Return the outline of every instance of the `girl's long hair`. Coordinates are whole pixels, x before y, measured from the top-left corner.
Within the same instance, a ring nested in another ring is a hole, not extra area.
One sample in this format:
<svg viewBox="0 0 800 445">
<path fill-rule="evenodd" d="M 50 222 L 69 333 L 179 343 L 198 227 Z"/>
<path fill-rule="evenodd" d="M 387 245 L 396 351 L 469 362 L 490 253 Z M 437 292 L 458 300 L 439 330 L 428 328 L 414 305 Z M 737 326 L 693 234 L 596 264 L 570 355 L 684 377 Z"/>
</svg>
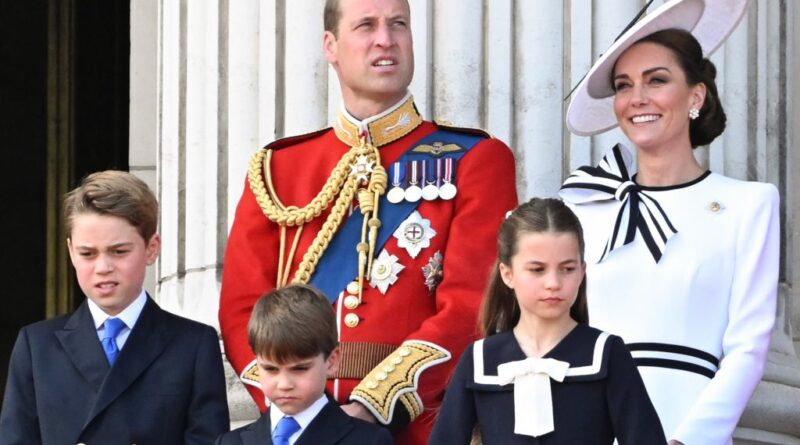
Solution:
<svg viewBox="0 0 800 445">
<path fill-rule="evenodd" d="M 503 282 L 499 269 L 501 263 L 511 267 L 511 259 L 517 252 L 519 239 L 523 234 L 548 232 L 573 234 L 578 240 L 581 262 L 583 262 L 585 248 L 582 228 L 577 217 L 561 200 L 549 198 L 533 198 L 510 213 L 499 229 L 497 240 L 498 255 L 480 310 L 479 322 L 483 335 L 487 336 L 510 330 L 518 323 L 520 316 L 520 309 L 513 290 Z M 585 275 L 575 301 L 570 310 L 570 316 L 579 323 L 588 323 L 588 311 L 586 297 L 586 280 Z"/>
</svg>

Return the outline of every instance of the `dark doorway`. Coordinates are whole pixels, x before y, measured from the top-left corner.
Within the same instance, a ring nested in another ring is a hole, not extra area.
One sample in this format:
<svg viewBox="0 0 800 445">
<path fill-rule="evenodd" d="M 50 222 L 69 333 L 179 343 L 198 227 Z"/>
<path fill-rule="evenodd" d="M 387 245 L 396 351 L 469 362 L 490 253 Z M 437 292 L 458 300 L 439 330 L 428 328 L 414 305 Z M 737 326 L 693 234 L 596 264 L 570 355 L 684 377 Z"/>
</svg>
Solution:
<svg viewBox="0 0 800 445">
<path fill-rule="evenodd" d="M 83 300 L 68 266 L 63 241 L 63 223 L 60 217 L 60 197 L 89 172 L 111 168 L 128 170 L 129 36 L 129 0 L 5 0 L 0 3 L 0 71 L 0 139 L 2 145 L 0 171 L 5 185 L 2 189 L 3 217 L 0 221 L 0 250 L 3 254 L 0 264 L 5 274 L 0 310 L 0 393 L 4 392 L 10 353 L 19 330 L 24 325 L 69 311 Z"/>
</svg>

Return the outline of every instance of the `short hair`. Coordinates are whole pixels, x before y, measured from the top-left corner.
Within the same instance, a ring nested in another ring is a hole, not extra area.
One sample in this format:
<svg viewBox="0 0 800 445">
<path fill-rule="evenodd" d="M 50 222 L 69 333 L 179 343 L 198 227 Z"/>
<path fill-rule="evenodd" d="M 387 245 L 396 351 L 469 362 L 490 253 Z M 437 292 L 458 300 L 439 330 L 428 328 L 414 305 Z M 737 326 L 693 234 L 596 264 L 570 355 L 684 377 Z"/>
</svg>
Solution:
<svg viewBox="0 0 800 445">
<path fill-rule="evenodd" d="M 331 32 L 334 36 L 338 38 L 338 28 L 341 17 L 341 7 L 340 0 L 326 0 L 323 16 L 324 31 Z M 408 8 L 410 11 L 410 5 L 408 4 L 408 0 L 405 0 Z"/>
<path fill-rule="evenodd" d="M 333 35 L 338 37 L 338 25 L 341 18 L 340 0 L 327 0 L 325 4 L 323 18 L 324 26 L 324 30 L 332 33 Z"/>
<path fill-rule="evenodd" d="M 305 284 L 293 284 L 273 291 L 260 298 L 255 305 L 248 324 L 248 342 L 255 355 L 281 363 L 296 359 L 304 359 L 313 357 L 321 353 L 326 359 L 338 344 L 336 321 L 331 304 L 321 291 Z"/>
<path fill-rule="evenodd" d="M 147 244 L 156 232 L 158 223 L 158 203 L 153 193 L 144 181 L 132 174 L 125 171 L 107 170 L 90 174 L 83 179 L 78 187 L 67 193 L 64 198 L 64 212 L 67 237 L 71 237 L 75 218 L 83 214 L 93 214 L 114 216 L 123 218 L 134 227 Z"/>
<path fill-rule="evenodd" d="M 718 92 L 716 81 L 716 67 L 709 59 L 703 56 L 702 47 L 690 32 L 680 29 L 671 28 L 655 32 L 640 39 L 636 43 L 654 43 L 669 49 L 684 72 L 688 84 L 692 86 L 702 83 L 706 86 L 706 93 L 703 105 L 699 111 L 699 117 L 690 121 L 689 136 L 692 148 L 709 144 L 724 131 L 726 124 L 726 116 Z"/>
</svg>

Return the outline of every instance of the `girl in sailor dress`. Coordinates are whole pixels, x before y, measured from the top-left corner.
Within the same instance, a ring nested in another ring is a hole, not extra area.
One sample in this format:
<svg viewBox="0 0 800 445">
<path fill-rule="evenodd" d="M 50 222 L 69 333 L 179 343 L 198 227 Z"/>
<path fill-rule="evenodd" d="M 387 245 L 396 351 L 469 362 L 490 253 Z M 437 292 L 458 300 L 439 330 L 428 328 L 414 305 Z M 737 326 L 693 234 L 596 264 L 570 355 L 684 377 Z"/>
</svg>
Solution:
<svg viewBox="0 0 800 445">
<path fill-rule="evenodd" d="M 617 439 L 620 444 L 663 445 L 666 441 L 662 428 L 629 352 L 620 338 L 587 326 L 582 230 L 577 218 L 560 200 L 535 198 L 512 211 L 501 226 L 498 236 L 498 259 L 481 309 L 480 324 L 487 337 L 476 342 L 464 352 L 447 389 L 429 443 L 447 445 L 469 444 L 476 434 L 485 445 L 543 444 L 611 445 Z"/>
</svg>

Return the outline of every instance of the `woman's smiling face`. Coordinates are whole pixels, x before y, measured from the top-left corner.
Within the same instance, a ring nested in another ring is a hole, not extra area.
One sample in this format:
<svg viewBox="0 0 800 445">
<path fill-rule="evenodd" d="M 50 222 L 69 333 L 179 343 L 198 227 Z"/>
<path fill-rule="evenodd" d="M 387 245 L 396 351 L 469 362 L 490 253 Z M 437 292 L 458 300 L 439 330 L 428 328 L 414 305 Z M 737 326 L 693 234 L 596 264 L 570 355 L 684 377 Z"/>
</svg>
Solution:
<svg viewBox="0 0 800 445">
<path fill-rule="evenodd" d="M 705 93 L 705 84 L 689 85 L 684 72 L 671 50 L 659 44 L 648 42 L 634 44 L 620 56 L 616 63 L 612 81 L 616 92 L 614 100 L 614 110 L 621 129 L 631 141 L 641 150 L 649 151 L 664 147 L 690 145 L 689 132 L 689 110 L 693 108 L 701 109 Z"/>
</svg>

